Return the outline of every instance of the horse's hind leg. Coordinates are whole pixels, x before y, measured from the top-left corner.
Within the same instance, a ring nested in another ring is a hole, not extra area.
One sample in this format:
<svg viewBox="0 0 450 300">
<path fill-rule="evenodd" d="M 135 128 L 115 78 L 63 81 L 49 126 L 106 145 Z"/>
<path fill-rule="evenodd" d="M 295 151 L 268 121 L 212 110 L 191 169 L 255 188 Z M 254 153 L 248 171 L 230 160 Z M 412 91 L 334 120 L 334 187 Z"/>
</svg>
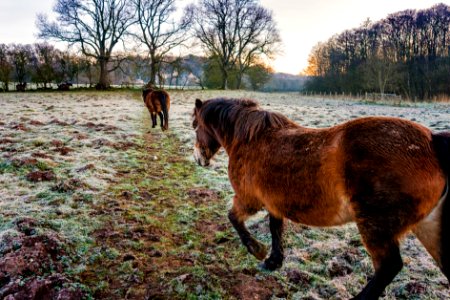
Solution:
<svg viewBox="0 0 450 300">
<path fill-rule="evenodd" d="M 157 118 L 156 113 L 151 113 L 152 123 L 152 128 L 155 128 L 157 124 Z"/>
<path fill-rule="evenodd" d="M 283 250 L 283 242 L 282 238 L 283 230 L 283 219 L 277 218 L 272 215 L 269 215 L 270 229 L 272 240 L 272 247 L 270 256 L 262 263 L 262 268 L 269 270 L 274 270 L 282 266 L 283 261 L 284 257 Z"/>
<path fill-rule="evenodd" d="M 393 237 L 389 237 L 387 232 L 383 233 L 381 229 L 376 231 L 368 230 L 362 225 L 358 224 L 365 246 L 371 256 L 375 271 L 375 275 L 367 284 L 364 288 L 354 299 L 374 300 L 380 297 L 387 285 L 391 283 L 395 276 L 399 273 L 403 266 L 403 263 L 401 258 L 397 239 Z"/>
<path fill-rule="evenodd" d="M 237 232 L 243 244 L 251 254 L 255 256 L 257 259 L 262 260 L 266 257 L 267 253 L 266 247 L 251 236 L 250 232 L 247 229 L 244 222 L 246 218 L 250 215 L 244 212 L 242 212 L 235 204 L 228 214 L 228 217 L 231 223 Z M 234 203 L 237 202 L 235 197 Z"/>
<path fill-rule="evenodd" d="M 162 112 L 159 112 L 160 122 L 162 130 L 165 130 L 166 129 L 164 125 L 164 116 Z"/>
</svg>

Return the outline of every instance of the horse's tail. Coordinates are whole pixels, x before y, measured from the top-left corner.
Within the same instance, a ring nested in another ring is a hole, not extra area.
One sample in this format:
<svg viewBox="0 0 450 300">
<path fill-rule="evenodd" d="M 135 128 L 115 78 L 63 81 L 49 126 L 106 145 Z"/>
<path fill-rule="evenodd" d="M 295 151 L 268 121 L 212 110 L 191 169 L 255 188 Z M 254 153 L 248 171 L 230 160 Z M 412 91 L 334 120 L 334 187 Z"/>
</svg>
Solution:
<svg viewBox="0 0 450 300">
<path fill-rule="evenodd" d="M 168 113 L 167 96 L 165 92 L 163 91 L 161 91 L 160 95 L 160 99 L 161 107 L 164 117 L 164 122 L 163 127 L 166 131 L 168 128 L 168 121 L 169 117 Z"/>
<path fill-rule="evenodd" d="M 441 247 L 440 257 L 441 263 L 441 269 L 446 276 L 450 281 L 450 195 L 449 188 L 450 166 L 450 132 L 441 132 L 432 135 L 433 148 L 434 148 L 441 167 L 443 170 L 447 178 L 446 189 L 442 202 L 441 222 L 441 229 L 440 233 Z"/>
<path fill-rule="evenodd" d="M 450 193 L 449 189 L 450 163 L 450 132 L 442 133 L 436 133 L 432 134 L 432 145 L 437 159 L 446 179 L 446 184 L 442 195 L 435 208 L 422 220 L 418 223 L 413 231 L 418 238 L 432 256 L 450 282 Z"/>
</svg>

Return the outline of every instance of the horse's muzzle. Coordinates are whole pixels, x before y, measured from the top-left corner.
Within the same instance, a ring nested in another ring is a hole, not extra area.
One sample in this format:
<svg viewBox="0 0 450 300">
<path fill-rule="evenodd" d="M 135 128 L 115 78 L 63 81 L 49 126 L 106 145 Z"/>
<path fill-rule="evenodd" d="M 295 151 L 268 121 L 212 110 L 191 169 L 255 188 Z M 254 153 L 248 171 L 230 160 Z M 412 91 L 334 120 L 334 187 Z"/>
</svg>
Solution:
<svg viewBox="0 0 450 300">
<path fill-rule="evenodd" d="M 210 162 L 208 161 L 203 160 L 199 159 L 201 160 L 197 160 L 197 163 L 201 166 L 205 167 L 210 165 Z"/>
<path fill-rule="evenodd" d="M 197 147 L 195 147 L 194 150 L 194 158 L 197 163 L 201 166 L 205 167 L 210 165 L 210 160 L 204 157 L 201 153 L 200 149 Z"/>
</svg>

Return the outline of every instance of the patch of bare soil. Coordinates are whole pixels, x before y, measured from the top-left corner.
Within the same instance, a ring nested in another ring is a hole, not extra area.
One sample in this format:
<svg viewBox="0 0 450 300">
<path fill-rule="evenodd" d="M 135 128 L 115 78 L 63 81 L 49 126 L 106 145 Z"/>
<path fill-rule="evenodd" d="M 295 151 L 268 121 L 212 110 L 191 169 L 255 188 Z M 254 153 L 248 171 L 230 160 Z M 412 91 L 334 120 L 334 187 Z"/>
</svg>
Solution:
<svg viewBox="0 0 450 300">
<path fill-rule="evenodd" d="M 87 122 L 87 123 L 83 125 L 85 126 L 96 131 L 113 132 L 114 132 L 120 129 L 116 126 L 104 124 L 103 123 L 99 123 Z"/>
<path fill-rule="evenodd" d="M 286 272 L 286 276 L 289 282 L 295 285 L 308 285 L 310 284 L 312 280 L 311 275 L 302 271 L 295 269 L 288 269 Z"/>
<path fill-rule="evenodd" d="M 228 270 L 216 265 L 212 265 L 208 267 L 208 273 L 213 274 L 221 279 L 221 285 L 223 289 L 229 292 L 229 298 L 234 299 L 245 299 L 264 300 L 273 299 L 273 297 L 281 298 L 282 299 L 287 297 L 283 287 L 274 277 L 261 275 L 254 269 L 245 269 L 241 271 L 229 269 Z M 184 283 L 184 284 L 189 285 L 189 281 L 193 279 L 189 274 L 186 274 L 176 278 Z"/>
<path fill-rule="evenodd" d="M 45 233 L 38 233 L 37 226 L 37 221 L 31 218 L 23 218 L 15 221 L 15 228 L 18 234 L 3 234 L 0 239 L 0 298 L 9 300 L 44 299 L 63 299 L 70 300 L 80 299 L 85 296 L 84 292 L 78 288 L 68 287 L 72 280 L 63 274 L 65 266 L 63 259 L 67 254 L 63 247 L 64 241 L 54 232 L 46 229 Z"/>
<path fill-rule="evenodd" d="M 36 152 L 35 152 L 30 155 L 33 157 L 35 157 L 49 159 L 53 157 L 50 154 L 40 151 Z"/>
<path fill-rule="evenodd" d="M 55 125 L 64 126 L 68 126 L 69 124 L 68 122 L 62 121 L 56 118 L 52 119 L 48 124 L 49 125 Z"/>
<path fill-rule="evenodd" d="M 192 201 L 197 204 L 199 204 L 211 201 L 216 201 L 220 198 L 218 192 L 210 189 L 202 188 L 193 188 L 187 190 L 187 193 L 191 201 Z"/>
<path fill-rule="evenodd" d="M 76 169 L 77 172 L 85 172 L 87 171 L 95 168 L 95 165 L 92 163 L 90 163 L 80 168 Z"/>
<path fill-rule="evenodd" d="M 92 147 L 96 149 L 100 148 L 104 146 L 112 147 L 115 144 L 109 140 L 105 138 L 99 138 L 94 140 L 91 143 L 91 147 Z"/>
<path fill-rule="evenodd" d="M 13 122 L 11 123 L 10 124 L 10 129 L 21 131 L 27 131 L 31 130 L 29 128 L 24 125 L 26 124 Z"/>
<path fill-rule="evenodd" d="M 39 126 L 43 126 L 46 125 L 42 122 L 38 120 L 30 120 L 29 123 L 30 125 Z"/>
<path fill-rule="evenodd" d="M 24 157 L 23 157 L 21 158 L 16 158 L 11 161 L 14 166 L 19 167 L 32 167 L 37 165 L 38 161 L 36 158 Z"/>
<path fill-rule="evenodd" d="M 61 147 L 57 147 L 53 149 L 54 152 L 58 152 L 60 154 L 64 156 L 67 155 L 72 152 L 75 151 L 74 149 L 66 146 L 59 146 Z"/>
<path fill-rule="evenodd" d="M 4 139 L 0 139 L 0 144 L 13 144 L 17 142 L 18 141 L 13 140 L 9 138 L 2 138 Z"/>
<path fill-rule="evenodd" d="M 272 298 L 274 295 L 279 298 L 283 298 L 286 296 L 285 293 L 281 291 L 281 286 L 273 277 L 259 278 L 254 276 L 243 274 L 237 274 L 237 277 L 233 280 L 235 284 L 232 290 L 232 294 L 238 299 L 268 300 Z"/>
<path fill-rule="evenodd" d="M 131 148 L 137 147 L 135 146 L 137 145 L 133 142 L 125 141 L 121 141 L 123 142 L 119 142 L 112 144 L 113 148 L 115 148 L 117 150 L 125 151 Z"/>
<path fill-rule="evenodd" d="M 55 173 L 51 170 L 47 171 L 33 171 L 27 174 L 26 177 L 27 180 L 32 182 L 51 181 L 55 179 L 56 179 L 56 177 Z"/>
<path fill-rule="evenodd" d="M 69 193 L 74 191 L 77 189 L 84 187 L 84 185 L 82 181 L 76 178 L 71 178 L 69 179 L 61 180 L 57 181 L 55 185 L 51 187 L 51 191 L 56 191 L 62 193 Z"/>
</svg>

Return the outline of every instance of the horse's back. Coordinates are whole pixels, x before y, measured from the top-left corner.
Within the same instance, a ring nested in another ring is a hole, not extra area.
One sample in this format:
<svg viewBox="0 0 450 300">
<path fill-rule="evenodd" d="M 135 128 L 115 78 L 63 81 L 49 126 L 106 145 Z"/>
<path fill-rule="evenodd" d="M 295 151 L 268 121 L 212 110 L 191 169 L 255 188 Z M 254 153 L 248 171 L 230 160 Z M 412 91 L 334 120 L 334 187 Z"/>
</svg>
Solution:
<svg viewBox="0 0 450 300">
<path fill-rule="evenodd" d="M 234 187 L 237 192 L 246 193 L 248 199 L 257 199 L 274 215 L 286 217 L 296 222 L 319 226 L 333 226 L 355 220 L 359 214 L 383 216 L 385 213 L 394 215 L 415 213 L 410 220 L 423 218 L 435 206 L 444 186 L 444 178 L 431 146 L 431 132 L 423 126 L 402 119 L 369 117 L 355 120 L 329 128 L 321 129 L 292 128 L 279 130 L 269 134 L 255 144 L 250 144 L 236 151 L 235 155 L 230 156 L 230 178 Z M 257 209 L 257 203 L 251 200 Z"/>
</svg>

